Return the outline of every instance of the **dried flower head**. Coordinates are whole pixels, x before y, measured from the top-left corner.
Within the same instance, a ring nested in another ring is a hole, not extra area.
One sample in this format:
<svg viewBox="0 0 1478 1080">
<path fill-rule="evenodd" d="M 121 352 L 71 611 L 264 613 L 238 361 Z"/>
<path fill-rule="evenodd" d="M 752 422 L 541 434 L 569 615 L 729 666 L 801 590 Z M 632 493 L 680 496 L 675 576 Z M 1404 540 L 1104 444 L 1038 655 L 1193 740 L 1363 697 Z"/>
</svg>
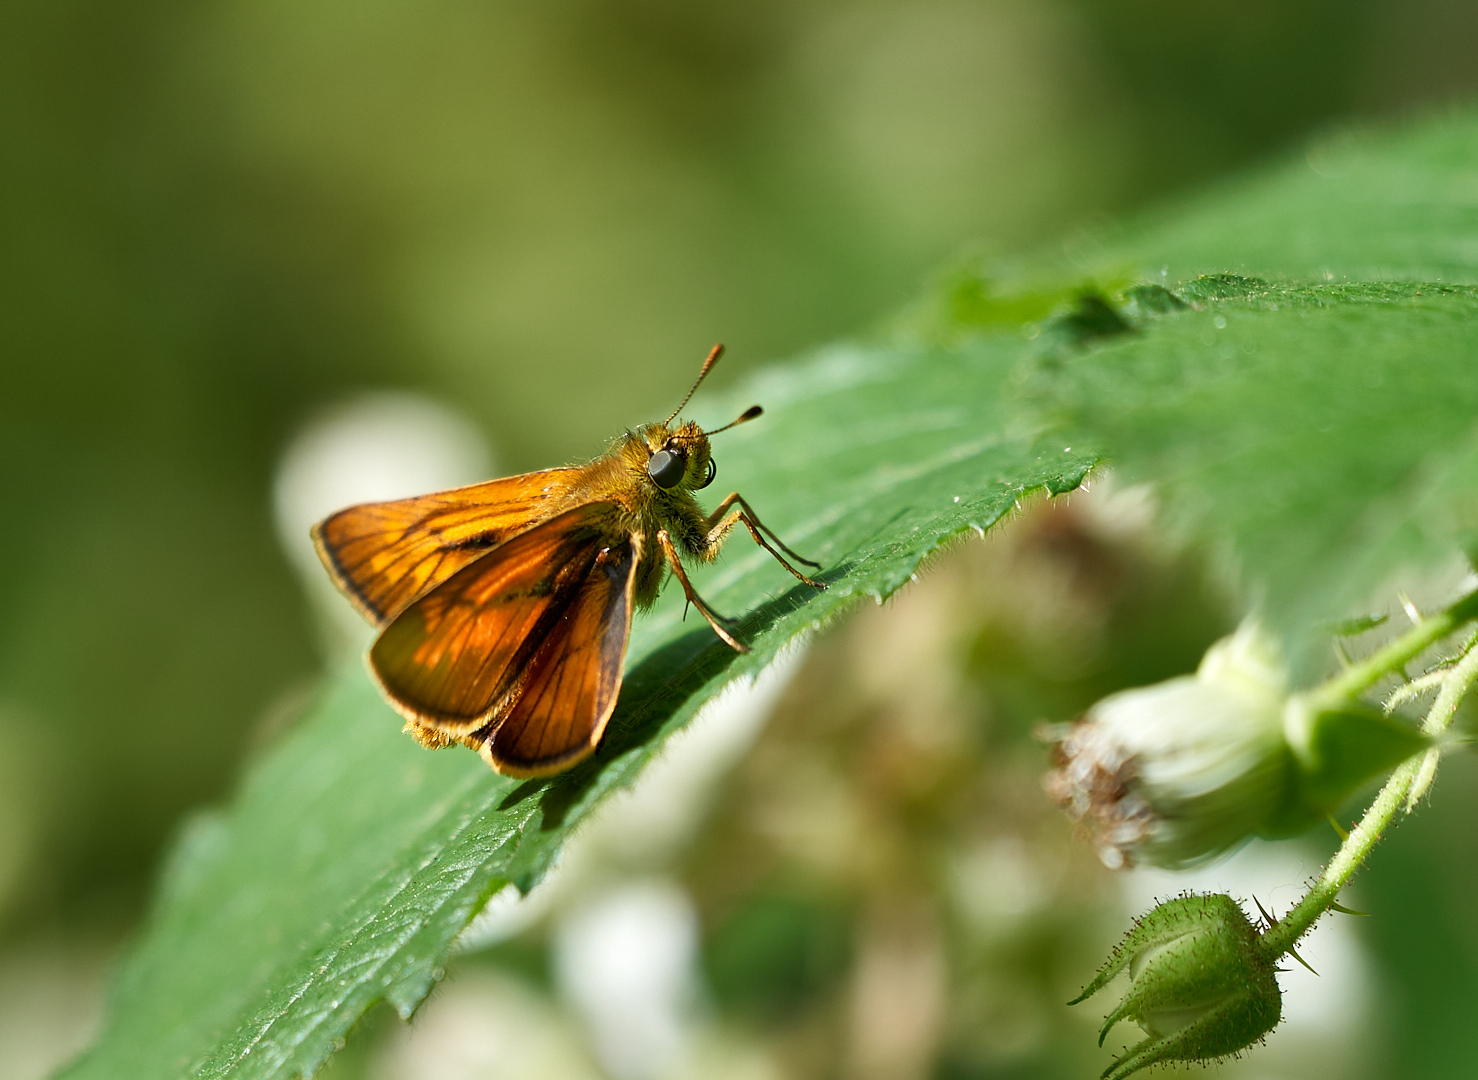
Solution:
<svg viewBox="0 0 1478 1080">
<path fill-rule="evenodd" d="M 1056 733 L 1052 769 L 1044 782 L 1049 795 L 1091 833 L 1104 863 L 1114 869 L 1141 861 L 1167 867 L 1183 867 L 1226 851 L 1257 831 L 1286 801 L 1293 762 L 1284 735 L 1283 714 L 1287 680 L 1274 645 L 1252 621 L 1209 648 L 1196 674 L 1114 694 L 1096 703 L 1081 720 Z"/>
</svg>

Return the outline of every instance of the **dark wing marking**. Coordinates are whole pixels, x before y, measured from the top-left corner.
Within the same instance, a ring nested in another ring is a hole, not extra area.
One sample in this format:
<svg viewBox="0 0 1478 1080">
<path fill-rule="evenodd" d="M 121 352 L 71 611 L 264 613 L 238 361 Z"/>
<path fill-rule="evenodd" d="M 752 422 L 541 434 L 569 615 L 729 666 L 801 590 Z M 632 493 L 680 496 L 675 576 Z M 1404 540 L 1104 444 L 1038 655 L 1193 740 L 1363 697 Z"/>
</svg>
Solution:
<svg viewBox="0 0 1478 1080">
<path fill-rule="evenodd" d="M 608 539 L 610 503 L 591 503 L 572 509 L 521 534 L 481 556 L 410 604 L 386 626 L 368 654 L 371 668 L 390 701 L 406 718 L 453 735 L 465 735 L 487 724 L 490 715 L 520 690 L 533 660 L 579 594 Z"/>
<path fill-rule="evenodd" d="M 491 725 L 480 753 L 497 772 L 520 777 L 545 775 L 567 768 L 590 754 L 596 747 L 615 706 L 621 682 L 632 617 L 635 569 L 640 559 L 641 537 L 636 534 L 602 552 L 573 601 L 562 614 L 543 643 L 515 702 L 502 720 Z"/>
<path fill-rule="evenodd" d="M 312 528 L 312 535 L 318 554 L 338 586 L 373 624 L 382 626 L 414 600 L 496 546 L 545 519 L 582 470 L 562 468 L 519 475 L 409 499 L 357 505 L 338 512 Z"/>
</svg>

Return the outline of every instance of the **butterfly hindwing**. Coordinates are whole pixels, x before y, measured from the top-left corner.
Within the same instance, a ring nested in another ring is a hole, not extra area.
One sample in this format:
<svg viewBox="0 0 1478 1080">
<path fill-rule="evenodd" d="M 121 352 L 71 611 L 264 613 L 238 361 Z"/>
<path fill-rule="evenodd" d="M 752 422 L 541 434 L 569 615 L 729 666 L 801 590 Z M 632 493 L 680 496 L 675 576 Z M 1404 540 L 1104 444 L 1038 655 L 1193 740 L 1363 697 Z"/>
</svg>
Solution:
<svg viewBox="0 0 1478 1080">
<path fill-rule="evenodd" d="M 602 551 L 573 600 L 546 637 L 508 713 L 492 727 L 480 751 L 498 772 L 516 776 L 541 776 L 566 768 L 593 752 L 614 709 L 621 683 L 632 617 L 636 566 L 640 561 L 641 537 L 634 535 Z"/>
<path fill-rule="evenodd" d="M 455 736 L 480 728 L 528 679 L 528 666 L 577 600 L 609 537 L 612 503 L 588 503 L 559 515 L 519 535 L 466 565 L 409 605 L 390 621 L 370 650 L 370 667 L 394 706 L 409 719 Z"/>
<path fill-rule="evenodd" d="M 443 582 L 499 544 L 546 517 L 582 470 L 558 468 L 515 476 L 413 498 L 352 506 L 315 525 L 312 535 L 321 559 L 338 585 L 373 624 L 384 625 L 419 596 Z"/>
</svg>

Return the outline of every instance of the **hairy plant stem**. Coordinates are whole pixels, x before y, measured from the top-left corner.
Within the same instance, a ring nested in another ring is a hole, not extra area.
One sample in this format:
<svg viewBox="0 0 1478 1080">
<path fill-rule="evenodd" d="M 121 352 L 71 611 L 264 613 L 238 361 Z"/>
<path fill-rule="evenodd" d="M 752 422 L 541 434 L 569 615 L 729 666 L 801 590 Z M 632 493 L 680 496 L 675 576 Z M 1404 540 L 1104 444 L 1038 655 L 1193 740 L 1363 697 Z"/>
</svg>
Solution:
<svg viewBox="0 0 1478 1080">
<path fill-rule="evenodd" d="M 1424 619 L 1410 630 L 1359 662 L 1354 664 L 1309 693 L 1309 703 L 1316 709 L 1338 706 L 1358 696 L 1388 674 L 1401 671 L 1405 664 L 1436 642 L 1450 635 L 1464 624 L 1478 617 L 1478 590 L 1463 597 L 1437 614 Z"/>
<path fill-rule="evenodd" d="M 1395 770 L 1357 825 L 1352 829 L 1314 886 L 1286 916 L 1274 923 L 1260 939 L 1264 953 L 1274 959 L 1290 952 L 1297 942 L 1336 901 L 1338 894 L 1363 863 L 1402 807 L 1409 812 L 1430 786 L 1441 750 L 1435 746 L 1403 763 Z M 1478 593 L 1468 595 L 1311 693 L 1310 699 L 1319 705 L 1335 705 L 1351 698 L 1478 615 Z M 1478 678 L 1478 639 L 1473 640 L 1441 680 L 1439 693 L 1423 724 L 1424 733 L 1437 738 L 1452 724 L 1458 705 Z"/>
<path fill-rule="evenodd" d="M 1444 733 L 1452 724 L 1458 706 L 1478 675 L 1478 636 L 1469 640 L 1461 657 L 1443 680 L 1437 697 L 1423 725 L 1423 732 L 1435 738 Z M 1406 803 L 1406 809 L 1409 813 L 1429 789 L 1434 778 L 1441 751 L 1441 746 L 1432 746 L 1421 756 Z"/>
</svg>

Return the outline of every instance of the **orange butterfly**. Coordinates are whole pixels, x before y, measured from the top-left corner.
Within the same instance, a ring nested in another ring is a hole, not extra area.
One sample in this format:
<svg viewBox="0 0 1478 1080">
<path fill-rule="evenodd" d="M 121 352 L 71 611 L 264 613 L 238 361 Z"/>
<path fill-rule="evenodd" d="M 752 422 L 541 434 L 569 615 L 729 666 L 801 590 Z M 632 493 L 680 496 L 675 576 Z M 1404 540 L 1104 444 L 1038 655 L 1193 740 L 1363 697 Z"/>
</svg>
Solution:
<svg viewBox="0 0 1478 1080">
<path fill-rule="evenodd" d="M 803 583 L 825 588 L 787 563 L 785 555 L 813 567 L 766 528 L 736 491 L 706 515 L 692 493 L 715 479 L 709 436 L 760 416 L 756 405 L 725 427 L 704 433 L 694 422 L 671 425 L 723 352 L 715 345 L 687 396 L 668 419 L 622 435 L 605 455 L 583 466 L 549 469 L 409 499 L 352 506 L 316 525 L 311 532 L 319 555 L 337 585 L 381 632 L 368 654 L 370 668 L 391 705 L 407 719 L 406 730 L 429 748 L 461 743 L 478 751 L 496 772 L 519 777 L 543 776 L 566 769 L 594 752 L 614 708 L 620 687 L 633 610 L 651 606 L 670 566 L 691 602 L 725 642 L 740 652 L 749 651 L 692 588 L 678 554 L 711 563 L 733 526 L 742 522 L 756 541 Z"/>
</svg>

